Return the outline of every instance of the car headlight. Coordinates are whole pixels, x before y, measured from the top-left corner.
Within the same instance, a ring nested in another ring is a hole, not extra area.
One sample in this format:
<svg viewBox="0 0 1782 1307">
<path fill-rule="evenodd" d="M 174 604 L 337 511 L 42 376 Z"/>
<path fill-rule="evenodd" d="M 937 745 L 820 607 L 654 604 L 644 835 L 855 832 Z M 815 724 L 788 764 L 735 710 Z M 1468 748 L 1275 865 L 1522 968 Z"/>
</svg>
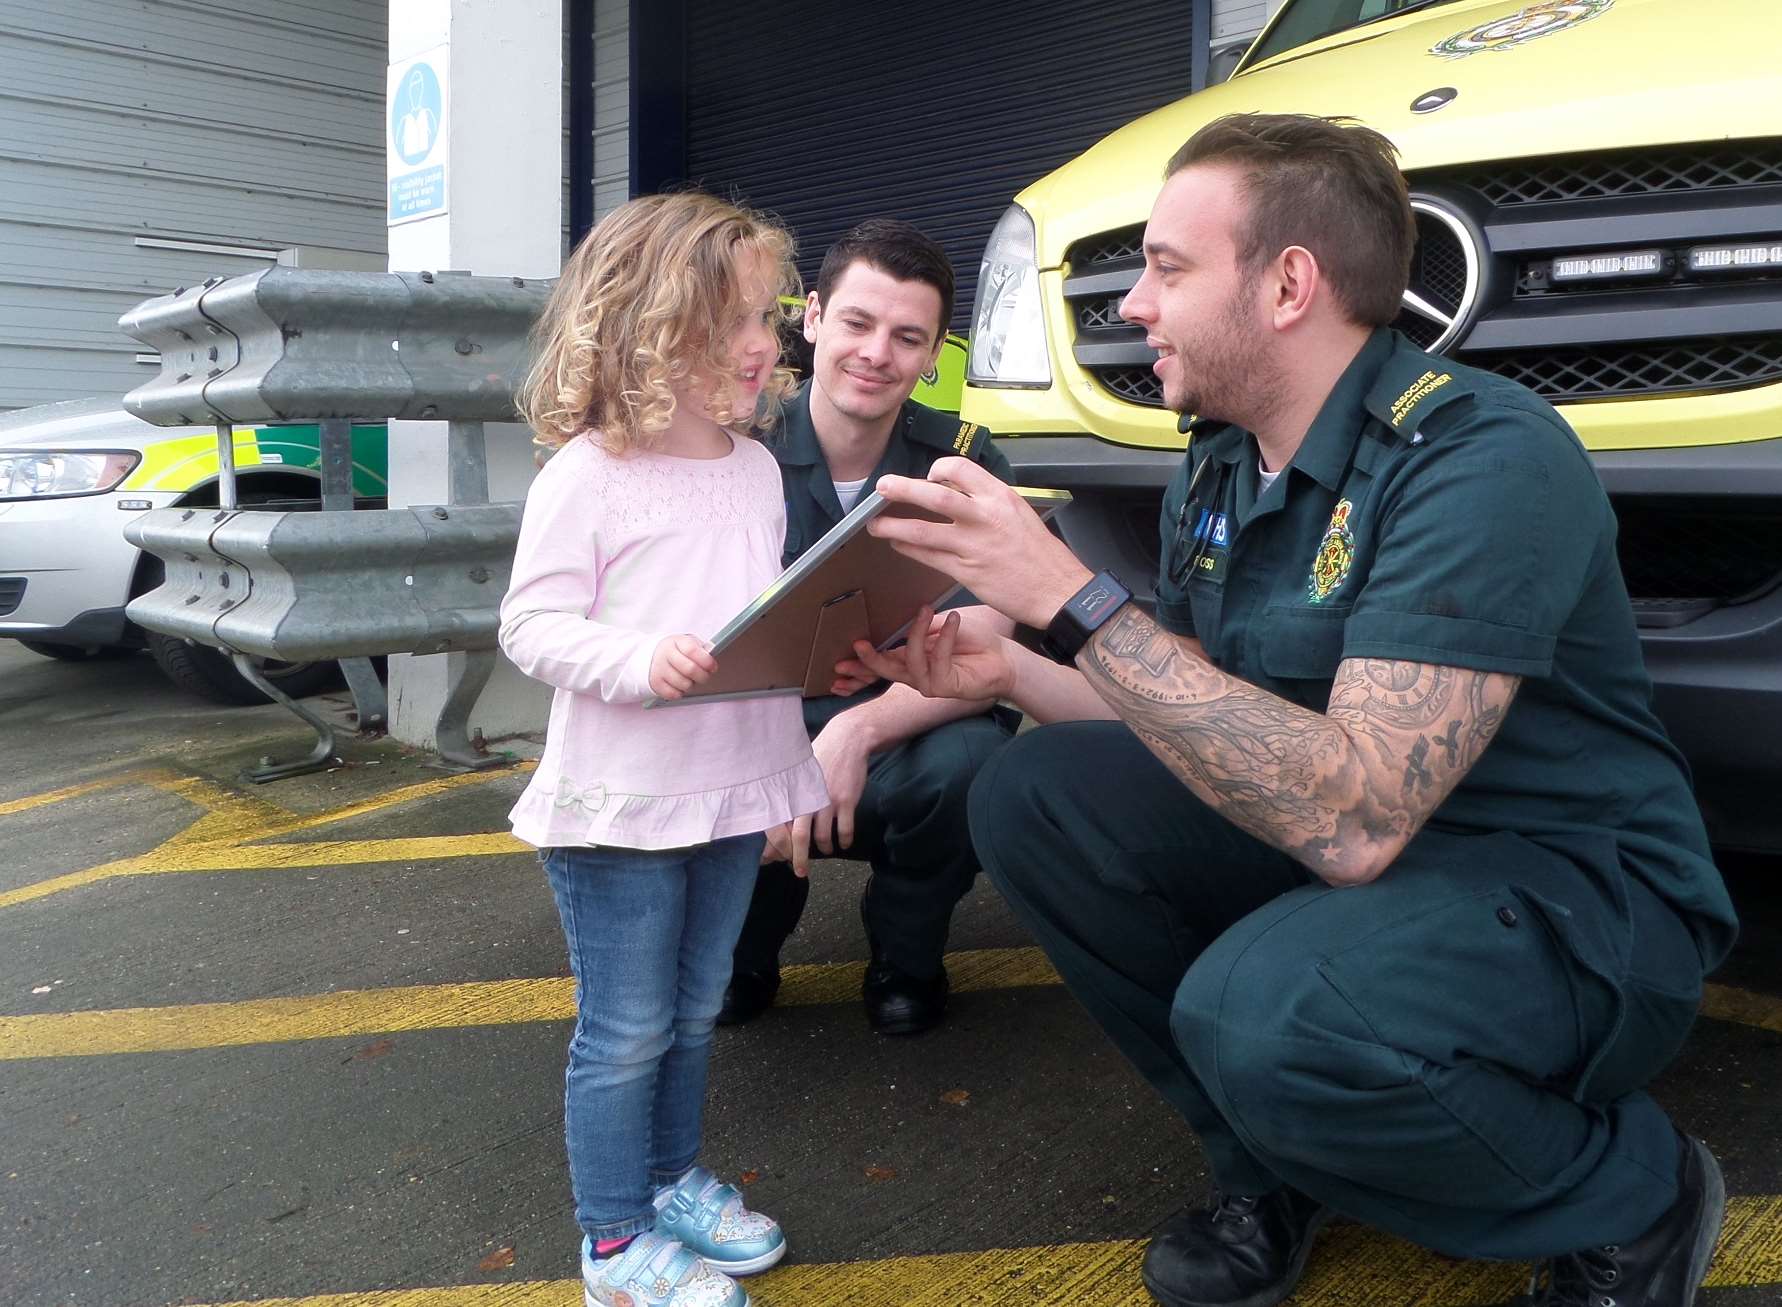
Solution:
<svg viewBox="0 0 1782 1307">
<path fill-rule="evenodd" d="M 41 499 L 101 493 L 115 489 L 141 461 L 140 453 L 133 451 L 0 450 L 0 501 Z"/>
<path fill-rule="evenodd" d="M 991 232 L 981 264 L 975 299 L 966 380 L 985 387 L 1048 388 L 1052 379 L 1042 307 L 1034 225 L 1030 216 L 1018 205 L 1010 205 Z"/>
</svg>

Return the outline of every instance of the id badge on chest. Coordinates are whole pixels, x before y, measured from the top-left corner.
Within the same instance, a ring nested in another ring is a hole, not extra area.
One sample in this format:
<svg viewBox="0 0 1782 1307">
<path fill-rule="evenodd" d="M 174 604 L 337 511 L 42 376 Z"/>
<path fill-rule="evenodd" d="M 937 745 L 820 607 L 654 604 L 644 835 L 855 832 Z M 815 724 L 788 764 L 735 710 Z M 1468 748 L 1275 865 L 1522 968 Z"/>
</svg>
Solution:
<svg viewBox="0 0 1782 1307">
<path fill-rule="evenodd" d="M 1191 586 L 1196 583 L 1222 585 L 1226 575 L 1231 543 L 1231 519 L 1228 513 L 1210 508 L 1201 508 L 1199 512 L 1190 538 L 1180 583 Z"/>
<path fill-rule="evenodd" d="M 1196 583 L 1222 585 L 1226 575 L 1234 524 L 1225 502 L 1230 465 L 1221 460 L 1209 494 L 1203 498 L 1197 494 L 1208 468 L 1215 460 L 1208 458 L 1196 467 L 1187 487 L 1183 504 L 1177 515 L 1174 539 L 1171 543 L 1172 564 L 1168 578 L 1175 585 L 1186 588 Z"/>
<path fill-rule="evenodd" d="M 1197 580 L 1209 584 L 1222 585 L 1225 580 L 1230 551 L 1230 516 L 1226 513 L 1207 510 L 1203 514 L 1204 520 L 1198 529 L 1191 581 Z"/>
</svg>

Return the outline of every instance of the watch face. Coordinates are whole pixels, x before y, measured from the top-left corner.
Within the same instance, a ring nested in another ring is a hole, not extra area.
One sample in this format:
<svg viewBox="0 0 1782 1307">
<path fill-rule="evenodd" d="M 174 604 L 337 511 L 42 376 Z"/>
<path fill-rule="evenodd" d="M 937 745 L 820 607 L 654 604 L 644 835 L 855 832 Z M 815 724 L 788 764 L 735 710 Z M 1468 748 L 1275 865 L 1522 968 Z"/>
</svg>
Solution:
<svg viewBox="0 0 1782 1307">
<path fill-rule="evenodd" d="M 1115 576 L 1100 572 L 1060 609 L 1046 630 L 1042 643 L 1049 654 L 1060 662 L 1070 662 L 1087 641 L 1132 595 Z"/>
<path fill-rule="evenodd" d="M 1110 613 L 1112 609 L 1129 596 L 1106 575 L 1102 574 L 1094 578 L 1073 600 L 1069 606 L 1085 626 L 1092 630 Z"/>
</svg>

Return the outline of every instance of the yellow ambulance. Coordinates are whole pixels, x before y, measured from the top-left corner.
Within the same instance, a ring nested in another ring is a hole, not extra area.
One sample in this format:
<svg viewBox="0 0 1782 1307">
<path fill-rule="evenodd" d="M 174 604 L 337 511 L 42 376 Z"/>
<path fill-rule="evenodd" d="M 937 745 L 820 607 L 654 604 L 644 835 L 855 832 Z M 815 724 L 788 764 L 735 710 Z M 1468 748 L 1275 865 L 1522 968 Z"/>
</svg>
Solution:
<svg viewBox="0 0 1782 1307">
<path fill-rule="evenodd" d="M 1117 306 L 1142 269 L 1141 230 L 1170 154 L 1203 123 L 1232 111 L 1297 112 L 1356 117 L 1395 141 L 1414 196 L 1419 242 L 1399 327 L 1421 346 L 1519 380 L 1557 405 L 1592 450 L 1621 520 L 1620 549 L 1662 715 L 1691 762 L 1713 834 L 1724 844 L 1782 850 L 1774 799 L 1782 777 L 1782 475 L 1782 23 L 1771 0 L 1286 0 L 1226 81 L 1129 124 L 1016 196 L 987 243 L 974 313 L 961 415 L 997 431 L 1023 481 L 1067 487 L 1077 499 L 1059 525 L 1079 553 L 1146 591 L 1156 569 L 1158 499 L 1182 449 L 1140 329 L 1123 322 Z"/>
</svg>

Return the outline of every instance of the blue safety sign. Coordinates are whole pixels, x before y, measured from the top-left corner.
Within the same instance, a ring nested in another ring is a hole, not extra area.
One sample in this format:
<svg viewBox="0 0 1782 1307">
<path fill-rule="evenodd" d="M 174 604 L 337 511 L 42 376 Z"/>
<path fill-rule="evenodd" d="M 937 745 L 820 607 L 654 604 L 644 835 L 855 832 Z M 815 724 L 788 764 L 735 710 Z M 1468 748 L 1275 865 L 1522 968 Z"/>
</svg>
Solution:
<svg viewBox="0 0 1782 1307">
<path fill-rule="evenodd" d="M 447 205 L 446 176 L 447 91 L 442 72 L 446 64 L 443 49 L 438 56 L 430 55 L 391 66 L 388 87 L 388 129 L 387 152 L 388 200 L 387 222 L 393 224 L 445 212 Z"/>
</svg>

